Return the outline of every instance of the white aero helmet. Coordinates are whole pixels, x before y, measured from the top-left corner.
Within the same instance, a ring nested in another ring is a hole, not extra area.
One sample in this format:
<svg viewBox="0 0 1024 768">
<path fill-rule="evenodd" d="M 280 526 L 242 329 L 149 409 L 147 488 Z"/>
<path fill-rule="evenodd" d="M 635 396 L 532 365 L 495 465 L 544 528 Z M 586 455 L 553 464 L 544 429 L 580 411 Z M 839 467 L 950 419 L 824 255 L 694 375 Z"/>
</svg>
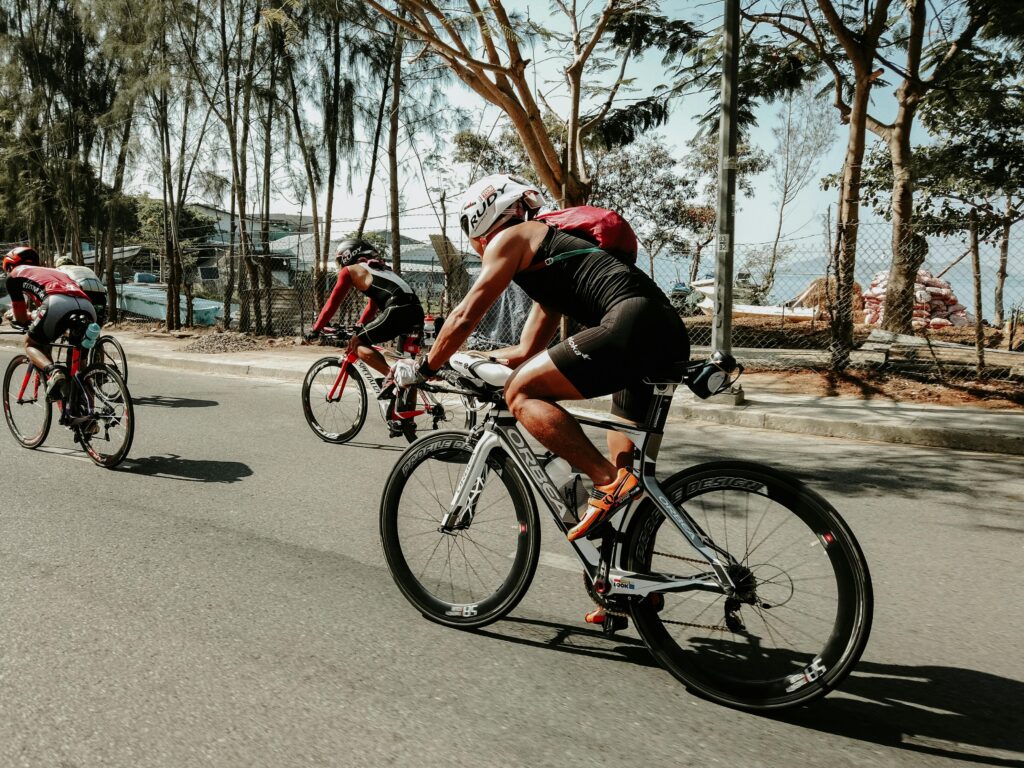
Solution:
<svg viewBox="0 0 1024 768">
<path fill-rule="evenodd" d="M 543 197 L 536 187 L 523 179 L 503 174 L 489 175 L 471 185 L 463 195 L 460 210 L 460 224 L 465 234 L 471 238 L 481 237 L 516 213 L 517 204 L 523 202 L 525 210 L 521 212 L 524 217 L 537 210 L 545 203 Z"/>
</svg>

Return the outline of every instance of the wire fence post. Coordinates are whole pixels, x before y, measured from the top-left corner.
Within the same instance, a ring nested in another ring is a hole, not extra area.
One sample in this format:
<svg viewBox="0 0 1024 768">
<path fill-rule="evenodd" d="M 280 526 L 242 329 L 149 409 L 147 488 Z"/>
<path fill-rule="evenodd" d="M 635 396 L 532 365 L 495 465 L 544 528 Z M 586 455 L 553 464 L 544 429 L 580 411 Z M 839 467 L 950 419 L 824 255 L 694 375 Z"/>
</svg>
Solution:
<svg viewBox="0 0 1024 768">
<path fill-rule="evenodd" d="M 739 0 L 725 0 L 723 68 L 721 86 L 721 103 L 719 169 L 714 316 L 712 331 L 712 347 L 727 353 L 731 352 L 732 342 L 733 265 L 734 245 L 734 214 L 737 156 L 736 116 L 737 100 L 739 16 Z"/>
</svg>

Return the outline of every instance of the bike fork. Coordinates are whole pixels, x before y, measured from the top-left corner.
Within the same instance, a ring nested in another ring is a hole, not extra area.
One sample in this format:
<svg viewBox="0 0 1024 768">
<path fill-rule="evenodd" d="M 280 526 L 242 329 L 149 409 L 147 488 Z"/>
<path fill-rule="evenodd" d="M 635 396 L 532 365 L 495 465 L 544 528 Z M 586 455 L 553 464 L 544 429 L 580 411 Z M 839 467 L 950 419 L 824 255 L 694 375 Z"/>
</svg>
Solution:
<svg viewBox="0 0 1024 768">
<path fill-rule="evenodd" d="M 354 363 L 355 357 L 355 353 L 350 353 L 343 358 L 340 370 L 332 388 L 327 395 L 327 402 L 334 402 L 339 400 L 349 377 L 349 368 Z"/>
<path fill-rule="evenodd" d="M 443 533 L 450 533 L 458 529 L 468 528 L 476 511 L 476 502 L 483 490 L 487 477 L 487 467 L 486 463 L 490 453 L 501 441 L 496 433 L 484 431 L 480 436 L 475 445 L 469 461 L 461 475 L 448 509 L 442 518 L 439 530 Z"/>
</svg>

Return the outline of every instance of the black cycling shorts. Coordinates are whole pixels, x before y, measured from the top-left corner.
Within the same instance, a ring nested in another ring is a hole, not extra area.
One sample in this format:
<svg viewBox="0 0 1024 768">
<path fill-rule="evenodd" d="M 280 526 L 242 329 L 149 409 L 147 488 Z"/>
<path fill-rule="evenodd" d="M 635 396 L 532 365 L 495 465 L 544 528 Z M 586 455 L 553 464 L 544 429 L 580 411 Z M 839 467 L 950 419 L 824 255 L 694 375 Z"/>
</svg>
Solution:
<svg viewBox="0 0 1024 768">
<path fill-rule="evenodd" d="M 72 313 L 84 313 L 93 321 L 97 320 L 94 307 L 88 300 L 62 294 L 51 294 L 46 297 L 34 313 L 34 317 L 27 330 L 27 336 L 38 344 L 48 345 L 60 338 L 67 329 Z"/>
<path fill-rule="evenodd" d="M 643 381 L 647 376 L 656 375 L 673 362 L 689 360 L 690 345 L 686 328 L 675 309 L 666 302 L 648 298 L 629 298 L 618 303 L 605 314 L 600 325 L 586 329 L 557 344 L 549 350 L 552 361 L 559 370 L 586 399 L 614 393 L 612 413 L 638 423 L 646 419 L 654 388 Z"/>
<path fill-rule="evenodd" d="M 424 321 L 424 313 L 420 303 L 410 304 L 388 305 L 379 314 L 366 324 L 357 335 L 361 342 L 368 345 L 382 344 L 393 339 L 402 334 L 410 333 L 415 330 L 422 329 Z"/>
</svg>

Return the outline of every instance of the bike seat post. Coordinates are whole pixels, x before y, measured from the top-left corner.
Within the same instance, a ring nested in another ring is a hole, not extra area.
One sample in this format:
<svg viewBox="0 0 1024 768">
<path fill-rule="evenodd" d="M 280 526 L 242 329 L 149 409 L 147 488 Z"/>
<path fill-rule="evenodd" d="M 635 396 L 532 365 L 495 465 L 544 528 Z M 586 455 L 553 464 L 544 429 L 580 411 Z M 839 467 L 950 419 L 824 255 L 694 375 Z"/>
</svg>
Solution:
<svg viewBox="0 0 1024 768">
<path fill-rule="evenodd" d="M 677 384 L 670 382 L 652 382 L 653 394 L 647 415 L 640 427 L 646 432 L 642 445 L 636 446 L 636 462 L 644 462 L 645 456 L 648 461 L 642 468 L 644 474 L 653 473 L 654 465 L 659 453 L 670 406 Z"/>
</svg>

